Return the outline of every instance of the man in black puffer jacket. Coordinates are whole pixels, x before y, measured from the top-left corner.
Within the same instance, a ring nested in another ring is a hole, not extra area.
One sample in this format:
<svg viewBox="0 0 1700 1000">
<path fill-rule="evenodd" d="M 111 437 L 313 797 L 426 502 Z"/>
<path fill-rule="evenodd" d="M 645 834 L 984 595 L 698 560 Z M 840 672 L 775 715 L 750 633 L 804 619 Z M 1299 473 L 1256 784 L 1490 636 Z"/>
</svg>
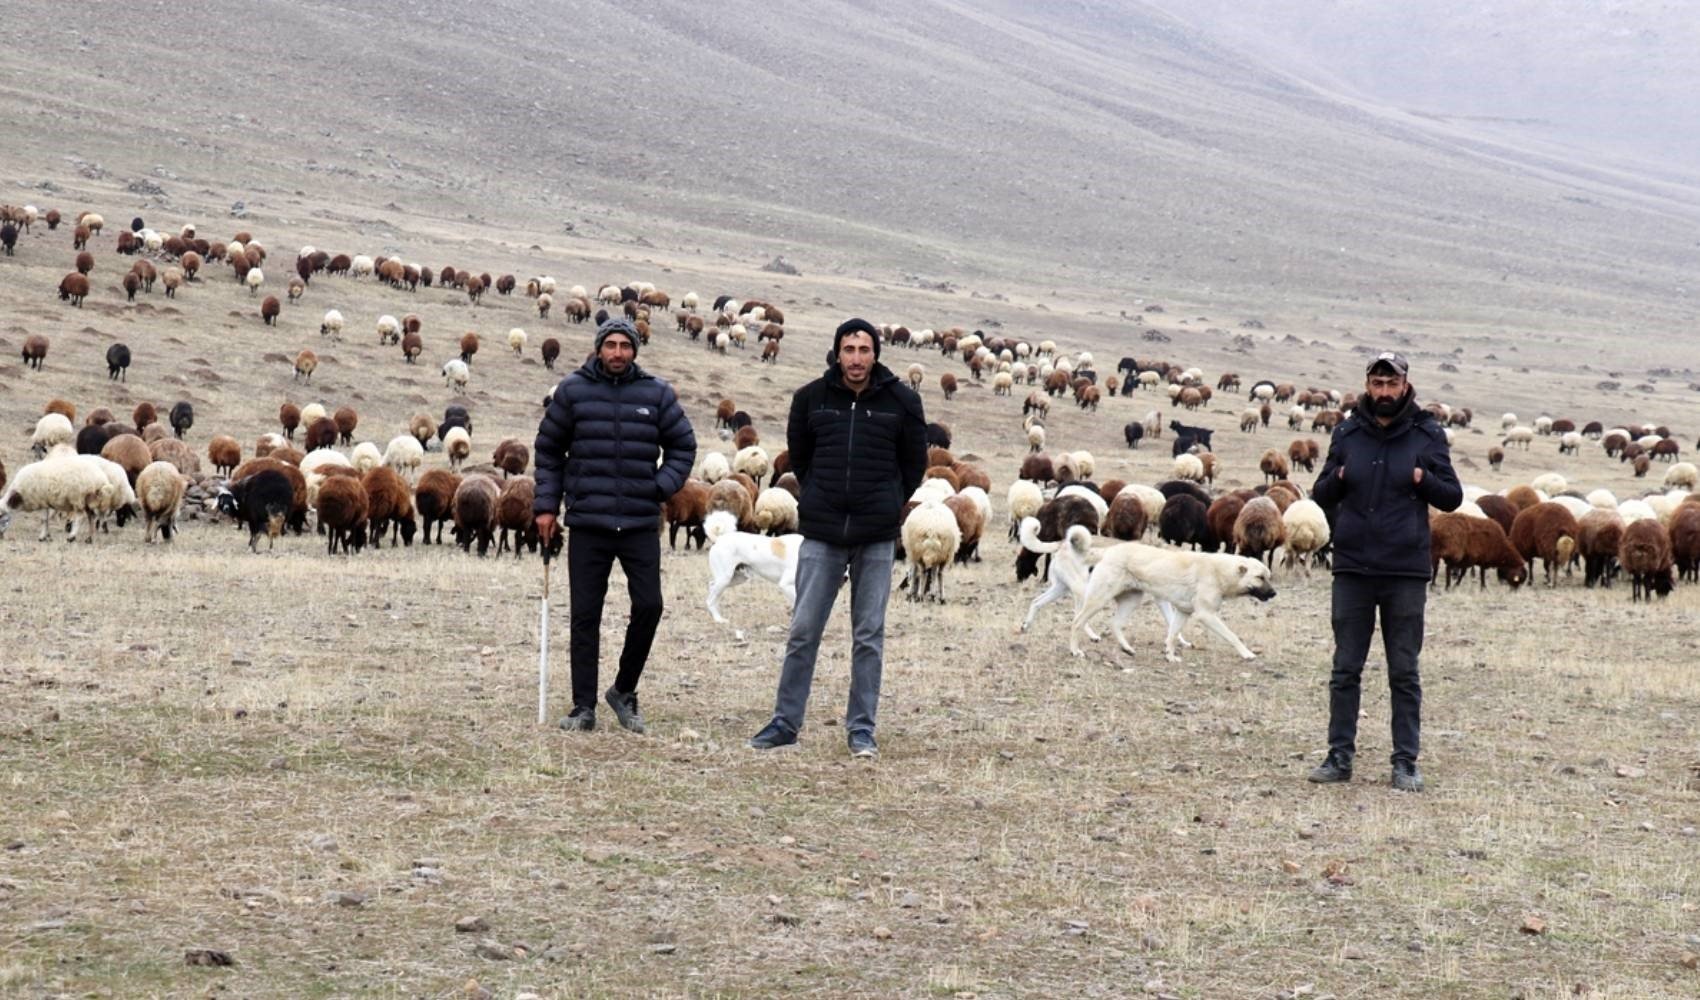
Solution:
<svg viewBox="0 0 1700 1000">
<path fill-rule="evenodd" d="M 605 697 L 623 727 L 639 733 L 644 728 L 635 691 L 663 611 L 660 577 L 659 517 L 662 503 L 681 487 L 693 467 L 696 446 L 693 431 L 671 386 L 636 365 L 638 334 L 625 318 L 608 319 L 597 328 L 594 355 L 556 386 L 535 440 L 536 483 L 534 509 L 539 536 L 545 547 L 554 540 L 557 512 L 565 499 L 571 624 L 570 643 L 573 710 L 559 725 L 568 730 L 594 729 L 599 655 L 599 632 L 610 571 L 617 558 L 626 577 L 632 605 L 616 678 Z"/>
<path fill-rule="evenodd" d="M 877 331 L 863 319 L 851 319 L 837 328 L 827 373 L 795 392 L 786 428 L 790 465 L 800 484 L 799 529 L 804 538 L 798 557 L 795 603 L 773 720 L 749 742 L 753 749 L 769 749 L 797 742 L 823 631 L 846 572 L 851 582 L 852 665 L 845 726 L 851 754 L 860 758 L 877 756 L 874 731 L 883 660 L 884 619 L 903 504 L 920 484 L 926 465 L 926 423 L 920 397 L 877 360 L 881 345 Z"/>
<path fill-rule="evenodd" d="M 1333 560 L 1332 623 L 1336 646 L 1332 670 L 1328 756 L 1308 777 L 1316 783 L 1347 781 L 1351 776 L 1361 692 L 1361 676 L 1379 611 L 1392 705 L 1392 784 L 1397 790 L 1421 791 L 1422 780 L 1418 769 L 1421 693 L 1418 662 L 1423 640 L 1426 591 L 1431 576 L 1429 506 L 1448 512 L 1459 508 L 1464 494 L 1450 461 L 1444 430 L 1429 412 L 1417 406 L 1404 357 L 1385 351 L 1371 361 L 1357 409 L 1333 433 L 1325 464 L 1313 488 L 1313 499 L 1331 515 Z"/>
</svg>

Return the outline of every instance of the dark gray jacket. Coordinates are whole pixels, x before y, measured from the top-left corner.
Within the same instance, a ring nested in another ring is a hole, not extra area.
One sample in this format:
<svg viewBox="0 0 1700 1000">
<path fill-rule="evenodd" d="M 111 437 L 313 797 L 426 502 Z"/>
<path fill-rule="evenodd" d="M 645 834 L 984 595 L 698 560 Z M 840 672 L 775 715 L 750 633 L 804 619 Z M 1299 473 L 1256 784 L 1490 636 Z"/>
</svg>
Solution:
<svg viewBox="0 0 1700 1000">
<path fill-rule="evenodd" d="M 795 392 L 786 429 L 790 467 L 800 483 L 799 530 L 804 537 L 844 547 L 897 539 L 903 504 L 920 484 L 927 463 L 925 415 L 920 397 L 882 364 L 874 364 L 868 385 L 859 396 L 844 385 L 838 365 Z"/>
<path fill-rule="evenodd" d="M 634 365 L 617 379 L 607 374 L 594 356 L 558 384 L 540 424 L 533 451 L 536 471 L 535 513 L 556 513 L 565 499 L 565 525 L 613 531 L 657 529 L 661 504 L 681 487 L 693 467 L 696 448 L 693 430 L 671 386 Z"/>
<path fill-rule="evenodd" d="M 1463 499 L 1462 487 L 1451 465 L 1444 431 L 1429 412 L 1416 406 L 1414 396 L 1408 395 L 1400 412 L 1385 428 L 1365 410 L 1367 401 L 1334 431 L 1324 465 L 1313 487 L 1312 497 L 1330 516 L 1332 527 L 1333 573 L 1431 578 L 1429 506 L 1445 511 L 1457 510 Z M 1425 470 L 1421 484 L 1412 483 L 1413 468 Z"/>
</svg>

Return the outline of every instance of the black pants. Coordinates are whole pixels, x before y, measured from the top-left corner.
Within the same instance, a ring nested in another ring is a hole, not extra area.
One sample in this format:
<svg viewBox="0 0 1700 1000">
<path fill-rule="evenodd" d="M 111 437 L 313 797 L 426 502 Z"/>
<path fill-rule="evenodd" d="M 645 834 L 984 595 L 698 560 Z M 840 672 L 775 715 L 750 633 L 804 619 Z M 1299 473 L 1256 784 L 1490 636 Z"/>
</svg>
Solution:
<svg viewBox="0 0 1700 1000">
<path fill-rule="evenodd" d="M 654 529 L 617 532 L 574 527 L 567 533 L 567 557 L 570 593 L 570 651 L 572 690 L 574 706 L 594 708 L 597 703 L 601 620 L 612 566 L 617 558 L 627 579 L 631 609 L 614 686 L 625 694 L 635 691 L 650 651 L 664 607 L 661 587 L 659 531 Z"/>
<path fill-rule="evenodd" d="M 1391 698 L 1392 760 L 1415 762 L 1419 753 L 1421 695 L 1418 662 L 1423 642 L 1427 581 L 1419 578 L 1381 577 L 1337 573 L 1332 580 L 1332 621 L 1335 645 L 1330 691 L 1329 749 L 1334 754 L 1354 756 L 1363 669 L 1379 613 Z"/>
</svg>

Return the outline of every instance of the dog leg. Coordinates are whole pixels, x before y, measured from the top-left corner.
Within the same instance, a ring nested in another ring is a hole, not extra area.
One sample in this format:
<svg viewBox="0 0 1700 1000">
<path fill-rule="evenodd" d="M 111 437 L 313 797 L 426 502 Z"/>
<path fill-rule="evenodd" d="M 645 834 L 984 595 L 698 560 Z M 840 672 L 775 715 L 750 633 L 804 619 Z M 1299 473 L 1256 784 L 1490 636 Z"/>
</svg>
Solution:
<svg viewBox="0 0 1700 1000">
<path fill-rule="evenodd" d="M 1117 598 L 1115 614 L 1112 619 L 1112 630 L 1122 650 L 1132 655 L 1137 653 L 1127 638 L 1124 631 L 1125 626 L 1144 599 L 1145 594 L 1141 591 L 1134 591 Z"/>
<path fill-rule="evenodd" d="M 1167 630 L 1165 640 L 1165 659 L 1173 664 L 1182 662 L 1176 650 L 1177 644 L 1190 648 L 1191 644 L 1181 637 L 1181 632 L 1191 616 L 1180 612 L 1167 602 L 1159 602 L 1158 607 L 1167 624 Z"/>
<path fill-rule="evenodd" d="M 1242 658 L 1248 660 L 1255 659 L 1257 654 L 1245 645 L 1228 627 L 1222 620 L 1213 613 L 1203 609 L 1198 609 L 1194 616 L 1203 622 L 1207 627 L 1232 645 Z"/>
<path fill-rule="evenodd" d="M 1023 633 L 1029 630 L 1039 610 L 1048 605 L 1062 598 L 1068 592 L 1068 588 L 1059 581 L 1052 581 L 1049 587 L 1032 601 L 1027 614 L 1018 631 Z"/>
</svg>

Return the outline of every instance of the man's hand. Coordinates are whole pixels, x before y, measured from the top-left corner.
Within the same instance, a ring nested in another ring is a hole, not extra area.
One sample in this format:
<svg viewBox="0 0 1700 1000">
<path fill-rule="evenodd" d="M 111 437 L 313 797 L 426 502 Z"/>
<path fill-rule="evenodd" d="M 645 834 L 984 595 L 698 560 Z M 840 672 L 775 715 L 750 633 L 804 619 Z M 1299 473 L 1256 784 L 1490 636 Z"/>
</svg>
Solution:
<svg viewBox="0 0 1700 1000">
<path fill-rule="evenodd" d="M 550 545 L 557 531 L 557 516 L 552 513 L 540 513 L 535 516 L 535 526 L 541 543 L 546 547 Z"/>
<path fill-rule="evenodd" d="M 1420 466 L 1413 469 L 1413 484 L 1421 484 L 1423 477 L 1423 470 Z"/>
</svg>

